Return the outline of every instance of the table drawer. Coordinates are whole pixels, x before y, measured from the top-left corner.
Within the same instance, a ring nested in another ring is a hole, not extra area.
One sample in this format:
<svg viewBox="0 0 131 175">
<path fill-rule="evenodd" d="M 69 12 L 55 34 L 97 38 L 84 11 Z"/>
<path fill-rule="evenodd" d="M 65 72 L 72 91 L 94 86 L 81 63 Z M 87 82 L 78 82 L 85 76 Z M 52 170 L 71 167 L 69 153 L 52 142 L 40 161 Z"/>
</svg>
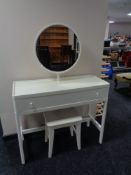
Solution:
<svg viewBox="0 0 131 175">
<path fill-rule="evenodd" d="M 15 100 L 16 104 L 17 112 L 18 114 L 23 113 L 39 112 L 43 110 L 43 111 L 48 109 L 51 108 L 61 108 L 61 107 L 66 105 L 69 106 L 77 104 L 86 102 L 98 99 L 105 98 L 108 96 L 108 88 L 101 88 L 103 89 L 88 90 L 84 90 L 76 92 L 63 93 L 59 94 L 50 95 L 38 97 L 34 97 L 17 99 Z"/>
</svg>

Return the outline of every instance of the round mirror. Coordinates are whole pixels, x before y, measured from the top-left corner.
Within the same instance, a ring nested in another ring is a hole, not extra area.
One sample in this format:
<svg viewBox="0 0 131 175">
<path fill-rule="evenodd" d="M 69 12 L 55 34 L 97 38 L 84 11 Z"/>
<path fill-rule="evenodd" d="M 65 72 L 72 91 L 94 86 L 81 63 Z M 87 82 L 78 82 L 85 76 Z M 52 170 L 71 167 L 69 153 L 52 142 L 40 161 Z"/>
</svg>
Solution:
<svg viewBox="0 0 131 175">
<path fill-rule="evenodd" d="M 64 71 L 70 68 L 75 64 L 79 57 L 80 51 L 80 45 L 78 39 L 78 38 L 74 32 L 69 28 L 63 25 L 52 25 L 45 29 L 41 32 L 37 39 L 36 46 L 36 53 L 39 60 L 42 65 L 47 69 L 51 71 L 59 72 Z"/>
</svg>

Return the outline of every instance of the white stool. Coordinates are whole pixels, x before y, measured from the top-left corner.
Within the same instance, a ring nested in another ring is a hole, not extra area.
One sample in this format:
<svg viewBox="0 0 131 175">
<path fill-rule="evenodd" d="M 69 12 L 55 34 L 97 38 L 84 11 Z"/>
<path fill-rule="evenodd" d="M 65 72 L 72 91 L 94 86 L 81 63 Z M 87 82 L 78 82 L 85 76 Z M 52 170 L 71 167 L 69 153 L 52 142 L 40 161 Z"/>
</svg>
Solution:
<svg viewBox="0 0 131 175">
<path fill-rule="evenodd" d="M 63 109 L 52 111 L 46 112 L 44 113 L 45 119 L 45 140 L 46 142 L 48 138 L 49 139 L 49 143 L 48 156 L 50 159 L 52 156 L 53 145 L 54 139 L 54 130 L 59 128 L 70 127 L 71 134 L 73 137 L 73 132 L 74 130 L 76 134 L 77 146 L 79 151 L 81 148 L 81 124 L 82 118 L 77 112 L 75 109 L 76 108 L 69 108 L 67 109 Z"/>
</svg>

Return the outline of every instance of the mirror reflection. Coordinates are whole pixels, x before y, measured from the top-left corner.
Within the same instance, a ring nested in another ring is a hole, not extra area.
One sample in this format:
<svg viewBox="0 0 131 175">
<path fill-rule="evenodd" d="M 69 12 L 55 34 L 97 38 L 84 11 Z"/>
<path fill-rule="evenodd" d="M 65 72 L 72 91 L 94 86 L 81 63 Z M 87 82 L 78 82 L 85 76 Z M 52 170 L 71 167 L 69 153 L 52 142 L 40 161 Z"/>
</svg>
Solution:
<svg viewBox="0 0 131 175">
<path fill-rule="evenodd" d="M 36 50 L 37 56 L 40 62 L 43 66 L 49 70 L 58 72 L 60 71 L 64 71 L 68 69 L 72 66 L 73 66 L 77 59 L 78 59 L 79 55 L 80 48 L 78 39 L 75 33 L 69 28 L 65 26 L 61 25 L 52 25 L 44 30 L 39 36 L 37 40 L 36 46 Z"/>
</svg>

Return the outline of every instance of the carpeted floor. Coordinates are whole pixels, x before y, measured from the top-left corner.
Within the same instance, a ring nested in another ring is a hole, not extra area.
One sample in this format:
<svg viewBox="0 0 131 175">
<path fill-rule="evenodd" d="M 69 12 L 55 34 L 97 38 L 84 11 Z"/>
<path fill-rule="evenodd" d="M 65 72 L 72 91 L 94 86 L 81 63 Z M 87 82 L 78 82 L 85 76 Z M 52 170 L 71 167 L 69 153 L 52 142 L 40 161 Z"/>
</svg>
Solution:
<svg viewBox="0 0 131 175">
<path fill-rule="evenodd" d="M 2 139 L 2 132 L 0 129 L 0 175 L 131 175 L 131 96 L 123 94 L 122 91 L 114 91 L 112 84 L 112 80 L 110 80 L 111 86 L 110 90 L 109 99 L 105 129 L 103 144 L 101 145 L 98 144 L 98 132 L 96 128 L 92 125 L 88 129 L 84 124 L 82 127 L 82 149 L 79 151 L 77 150 L 76 145 L 75 138 L 70 137 L 69 129 L 58 130 L 55 135 L 54 152 L 52 159 L 47 159 L 47 154 L 48 144 L 44 142 L 44 133 L 39 133 L 26 136 L 25 141 L 25 149 L 27 158 L 27 162 L 25 166 L 20 165 L 20 159 L 17 139 L 15 136 L 14 138 Z M 124 87 L 128 85 L 119 84 L 119 87 Z"/>
</svg>

